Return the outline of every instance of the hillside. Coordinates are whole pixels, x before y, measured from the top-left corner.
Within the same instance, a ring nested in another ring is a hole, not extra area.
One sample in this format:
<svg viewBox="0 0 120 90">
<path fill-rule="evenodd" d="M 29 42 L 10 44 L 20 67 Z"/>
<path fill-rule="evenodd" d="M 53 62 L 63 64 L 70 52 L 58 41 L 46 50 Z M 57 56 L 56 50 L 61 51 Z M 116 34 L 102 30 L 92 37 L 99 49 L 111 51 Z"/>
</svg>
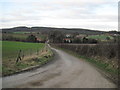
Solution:
<svg viewBox="0 0 120 90">
<path fill-rule="evenodd" d="M 57 31 L 55 30 L 60 31 L 61 31 L 65 33 L 75 33 L 76 32 L 82 34 L 101 34 L 106 32 L 100 31 L 87 29 L 77 28 L 60 28 L 46 27 L 30 27 L 32 28 L 26 27 L 15 27 L 13 28 L 2 29 L 3 32 L 24 32 L 22 31 L 27 32 L 42 32 L 49 33 L 51 31 Z"/>
</svg>

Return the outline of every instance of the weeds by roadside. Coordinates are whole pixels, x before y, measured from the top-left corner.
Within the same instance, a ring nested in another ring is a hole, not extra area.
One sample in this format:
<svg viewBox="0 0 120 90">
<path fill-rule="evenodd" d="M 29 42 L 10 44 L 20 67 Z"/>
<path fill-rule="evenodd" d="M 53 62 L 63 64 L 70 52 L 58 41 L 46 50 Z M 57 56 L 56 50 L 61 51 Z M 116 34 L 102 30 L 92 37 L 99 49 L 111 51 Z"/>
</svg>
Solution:
<svg viewBox="0 0 120 90">
<path fill-rule="evenodd" d="M 13 63 L 12 65 L 7 66 L 3 66 L 2 69 L 3 73 L 2 71 L 2 76 L 6 76 L 16 73 L 24 71 L 28 69 L 31 69 L 37 66 L 39 66 L 43 65 L 47 63 L 51 60 L 52 60 L 53 56 L 53 53 L 51 49 L 46 45 L 41 51 L 42 52 L 38 55 L 33 57 L 34 56 L 27 58 L 25 58 L 17 63 Z"/>
</svg>

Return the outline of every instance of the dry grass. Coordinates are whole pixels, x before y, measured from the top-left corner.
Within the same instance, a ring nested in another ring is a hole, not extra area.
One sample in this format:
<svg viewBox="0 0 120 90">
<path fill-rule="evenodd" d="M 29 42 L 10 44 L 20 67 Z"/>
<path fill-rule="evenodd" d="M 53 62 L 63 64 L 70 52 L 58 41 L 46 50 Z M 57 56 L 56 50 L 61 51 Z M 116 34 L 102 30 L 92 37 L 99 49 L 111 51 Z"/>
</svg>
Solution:
<svg viewBox="0 0 120 90">
<path fill-rule="evenodd" d="M 53 55 L 52 50 L 51 52 L 50 48 L 46 47 L 48 48 L 44 47 L 42 50 L 36 53 L 31 54 L 33 55 L 24 56 L 22 59 L 22 60 L 17 63 L 16 64 L 16 60 L 12 60 L 12 59 L 8 61 L 8 59 L 6 63 L 5 61 L 3 64 L 4 67 L 3 68 L 2 67 L 3 71 L 2 75 L 4 76 L 15 73 L 16 72 L 18 72 L 24 70 L 26 68 L 28 68 L 32 66 L 41 65 L 48 62 L 50 59 L 51 61 L 51 59 Z"/>
</svg>

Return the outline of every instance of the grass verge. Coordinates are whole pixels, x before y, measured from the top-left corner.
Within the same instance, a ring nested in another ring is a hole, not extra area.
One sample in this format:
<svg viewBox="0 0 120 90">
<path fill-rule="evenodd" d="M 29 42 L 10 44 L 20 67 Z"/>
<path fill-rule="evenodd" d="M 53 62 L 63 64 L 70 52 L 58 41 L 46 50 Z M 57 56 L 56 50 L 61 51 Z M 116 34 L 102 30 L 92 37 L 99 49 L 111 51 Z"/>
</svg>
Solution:
<svg viewBox="0 0 120 90">
<path fill-rule="evenodd" d="M 110 64 L 107 64 L 99 60 L 97 60 L 93 58 L 88 57 L 79 55 L 78 53 L 71 51 L 67 49 L 54 46 L 52 46 L 58 49 L 62 50 L 78 58 L 83 59 L 91 64 L 95 66 L 106 73 L 103 73 L 107 75 L 106 76 L 110 78 L 110 79 L 116 83 L 118 82 L 118 74 L 120 74 L 120 71 L 119 70 L 112 67 L 111 66 Z"/>
</svg>

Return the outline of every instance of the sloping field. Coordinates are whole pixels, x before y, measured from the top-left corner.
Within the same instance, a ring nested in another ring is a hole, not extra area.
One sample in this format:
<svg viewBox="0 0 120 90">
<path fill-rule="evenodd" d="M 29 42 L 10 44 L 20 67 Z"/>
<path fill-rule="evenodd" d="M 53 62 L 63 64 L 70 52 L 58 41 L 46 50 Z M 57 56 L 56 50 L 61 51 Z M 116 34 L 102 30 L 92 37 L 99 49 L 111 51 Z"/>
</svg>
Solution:
<svg viewBox="0 0 120 90">
<path fill-rule="evenodd" d="M 17 57 L 18 54 L 20 50 L 24 52 L 26 54 L 28 54 L 33 53 L 38 51 L 36 50 L 39 50 L 43 48 L 44 46 L 44 44 L 42 43 L 29 43 L 21 42 L 7 41 L 2 41 L 2 47 L 3 61 L 5 59 Z"/>
<path fill-rule="evenodd" d="M 37 56 L 40 56 L 41 49 L 42 51 L 45 46 L 45 44 L 41 43 L 28 43 L 22 42 L 6 41 L 1 41 L 2 45 L 2 67 L 3 75 L 5 75 L 16 72 L 17 71 L 18 71 L 27 67 L 33 66 L 37 64 L 39 64 L 39 60 L 37 60 L 35 59 L 39 57 Z M 17 63 L 18 58 L 19 60 Z M 21 57 L 21 61 L 20 59 Z"/>
<path fill-rule="evenodd" d="M 113 37 L 108 35 L 91 35 L 89 36 L 88 37 L 88 38 L 95 39 L 105 40 L 109 39 L 113 39 Z"/>
</svg>

